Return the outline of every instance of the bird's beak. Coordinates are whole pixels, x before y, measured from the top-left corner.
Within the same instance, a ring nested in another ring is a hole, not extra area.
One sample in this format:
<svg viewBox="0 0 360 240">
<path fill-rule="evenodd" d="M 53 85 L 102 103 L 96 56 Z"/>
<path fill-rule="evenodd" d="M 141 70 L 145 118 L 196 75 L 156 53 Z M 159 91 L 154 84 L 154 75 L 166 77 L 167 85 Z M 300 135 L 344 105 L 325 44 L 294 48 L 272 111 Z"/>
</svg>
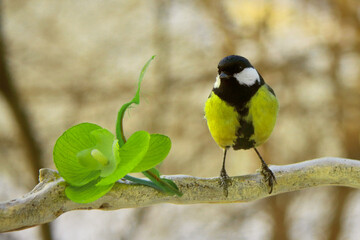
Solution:
<svg viewBox="0 0 360 240">
<path fill-rule="evenodd" d="M 221 72 L 219 76 L 221 80 L 225 80 L 230 78 L 230 76 L 223 72 Z"/>
</svg>

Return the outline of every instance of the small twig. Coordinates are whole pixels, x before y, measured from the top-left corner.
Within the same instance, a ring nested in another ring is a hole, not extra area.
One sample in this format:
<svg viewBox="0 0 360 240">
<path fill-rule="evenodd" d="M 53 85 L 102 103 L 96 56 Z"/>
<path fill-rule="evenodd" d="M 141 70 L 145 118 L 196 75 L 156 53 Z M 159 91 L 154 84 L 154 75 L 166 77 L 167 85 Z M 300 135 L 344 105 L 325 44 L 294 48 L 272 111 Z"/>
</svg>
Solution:
<svg viewBox="0 0 360 240">
<path fill-rule="evenodd" d="M 360 188 L 360 161 L 355 160 L 327 157 L 289 165 L 270 167 L 276 177 L 277 181 L 272 194 L 268 194 L 267 186 L 261 173 L 231 177 L 232 185 L 228 187 L 228 196 L 225 197 L 218 178 L 201 178 L 189 176 L 167 176 L 167 178 L 172 179 L 183 193 L 183 197 L 169 196 L 149 187 L 124 181 L 117 182 L 109 193 L 94 202 L 86 204 L 77 204 L 66 198 L 64 191 L 66 184 L 56 171 L 49 169 L 40 169 L 40 182 L 31 192 L 20 198 L 6 202 L 0 203 L 0 232 L 18 230 L 53 221 L 63 213 L 74 210 L 88 210 L 92 209 L 111 210 L 142 207 L 162 203 L 184 204 L 246 202 L 264 198 L 270 196 L 317 186 L 333 185 Z"/>
</svg>

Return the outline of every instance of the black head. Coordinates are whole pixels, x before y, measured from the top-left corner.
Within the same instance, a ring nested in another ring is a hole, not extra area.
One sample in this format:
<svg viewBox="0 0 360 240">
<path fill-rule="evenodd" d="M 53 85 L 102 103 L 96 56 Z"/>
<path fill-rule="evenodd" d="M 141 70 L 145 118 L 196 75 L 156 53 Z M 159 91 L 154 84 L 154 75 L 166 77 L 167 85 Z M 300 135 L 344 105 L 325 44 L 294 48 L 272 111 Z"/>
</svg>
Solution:
<svg viewBox="0 0 360 240">
<path fill-rule="evenodd" d="M 249 61 L 245 58 L 241 56 L 235 55 L 231 55 L 224 58 L 219 62 L 218 67 L 218 73 L 221 74 L 222 72 L 226 74 L 231 76 L 232 75 L 241 72 L 243 69 L 248 68 L 253 68 L 253 67 Z"/>
<path fill-rule="evenodd" d="M 264 81 L 260 75 L 247 59 L 241 56 L 231 55 L 224 58 L 219 62 L 218 67 L 218 75 L 215 82 L 213 90 L 214 93 L 231 105 L 235 106 L 238 109 L 242 109 L 259 88 L 260 86 L 264 84 Z"/>
</svg>

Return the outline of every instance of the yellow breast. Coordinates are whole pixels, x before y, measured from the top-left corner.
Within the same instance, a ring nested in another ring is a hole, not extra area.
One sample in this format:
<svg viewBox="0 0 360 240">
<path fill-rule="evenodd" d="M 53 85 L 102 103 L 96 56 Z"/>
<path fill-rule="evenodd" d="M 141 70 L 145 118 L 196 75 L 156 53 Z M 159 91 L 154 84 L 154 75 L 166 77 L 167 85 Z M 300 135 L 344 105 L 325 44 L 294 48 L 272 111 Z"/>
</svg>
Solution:
<svg viewBox="0 0 360 240">
<path fill-rule="evenodd" d="M 240 125 L 238 119 L 239 116 L 235 108 L 231 106 L 217 96 L 212 92 L 211 95 L 206 102 L 205 107 L 205 117 L 207 120 L 208 127 L 211 134 L 213 138 L 218 145 L 223 148 L 228 147 L 233 145 L 236 138 L 236 132 Z"/>
<path fill-rule="evenodd" d="M 254 135 L 249 139 L 255 141 L 255 146 L 258 146 L 265 142 L 270 136 L 272 132 L 275 125 L 279 108 L 279 104 L 277 98 L 273 94 L 269 92 L 266 85 L 262 85 L 251 99 L 249 103 L 249 113 L 246 119 L 247 120 L 252 122 L 254 129 Z"/>
<path fill-rule="evenodd" d="M 205 107 L 205 117 L 207 120 L 208 127 L 213 138 L 218 145 L 223 148 L 233 146 L 237 138 L 238 130 L 240 127 L 239 119 L 241 118 L 247 122 L 252 124 L 254 128 L 254 132 L 249 140 L 253 140 L 255 143 L 255 147 L 260 145 L 266 141 L 270 136 L 275 125 L 279 106 L 278 102 L 275 96 L 268 90 L 266 85 L 262 85 L 258 90 L 246 106 L 250 109 L 247 116 L 240 116 L 233 106 L 231 106 L 217 96 L 213 92 L 206 102 Z"/>
</svg>

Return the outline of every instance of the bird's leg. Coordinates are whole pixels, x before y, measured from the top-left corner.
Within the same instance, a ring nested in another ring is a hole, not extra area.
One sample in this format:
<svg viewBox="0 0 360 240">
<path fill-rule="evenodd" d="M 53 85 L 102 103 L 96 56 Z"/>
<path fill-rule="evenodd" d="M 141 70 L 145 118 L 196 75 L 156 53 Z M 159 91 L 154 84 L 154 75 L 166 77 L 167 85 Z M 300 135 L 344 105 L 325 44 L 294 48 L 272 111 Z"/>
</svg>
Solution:
<svg viewBox="0 0 360 240">
<path fill-rule="evenodd" d="M 223 163 L 222 168 L 220 172 L 220 186 L 224 187 L 223 188 L 225 197 L 229 196 L 228 195 L 228 185 L 231 185 L 230 178 L 227 173 L 225 169 L 225 165 L 226 155 L 228 147 L 227 146 L 224 150 Z"/>
<path fill-rule="evenodd" d="M 276 184 L 276 180 L 275 176 L 271 170 L 269 168 L 265 162 L 256 148 L 254 148 L 255 151 L 260 159 L 262 163 L 261 172 L 264 177 L 266 182 L 268 182 L 268 184 L 270 188 L 269 194 L 271 194 L 272 193 L 274 184 Z"/>
</svg>

